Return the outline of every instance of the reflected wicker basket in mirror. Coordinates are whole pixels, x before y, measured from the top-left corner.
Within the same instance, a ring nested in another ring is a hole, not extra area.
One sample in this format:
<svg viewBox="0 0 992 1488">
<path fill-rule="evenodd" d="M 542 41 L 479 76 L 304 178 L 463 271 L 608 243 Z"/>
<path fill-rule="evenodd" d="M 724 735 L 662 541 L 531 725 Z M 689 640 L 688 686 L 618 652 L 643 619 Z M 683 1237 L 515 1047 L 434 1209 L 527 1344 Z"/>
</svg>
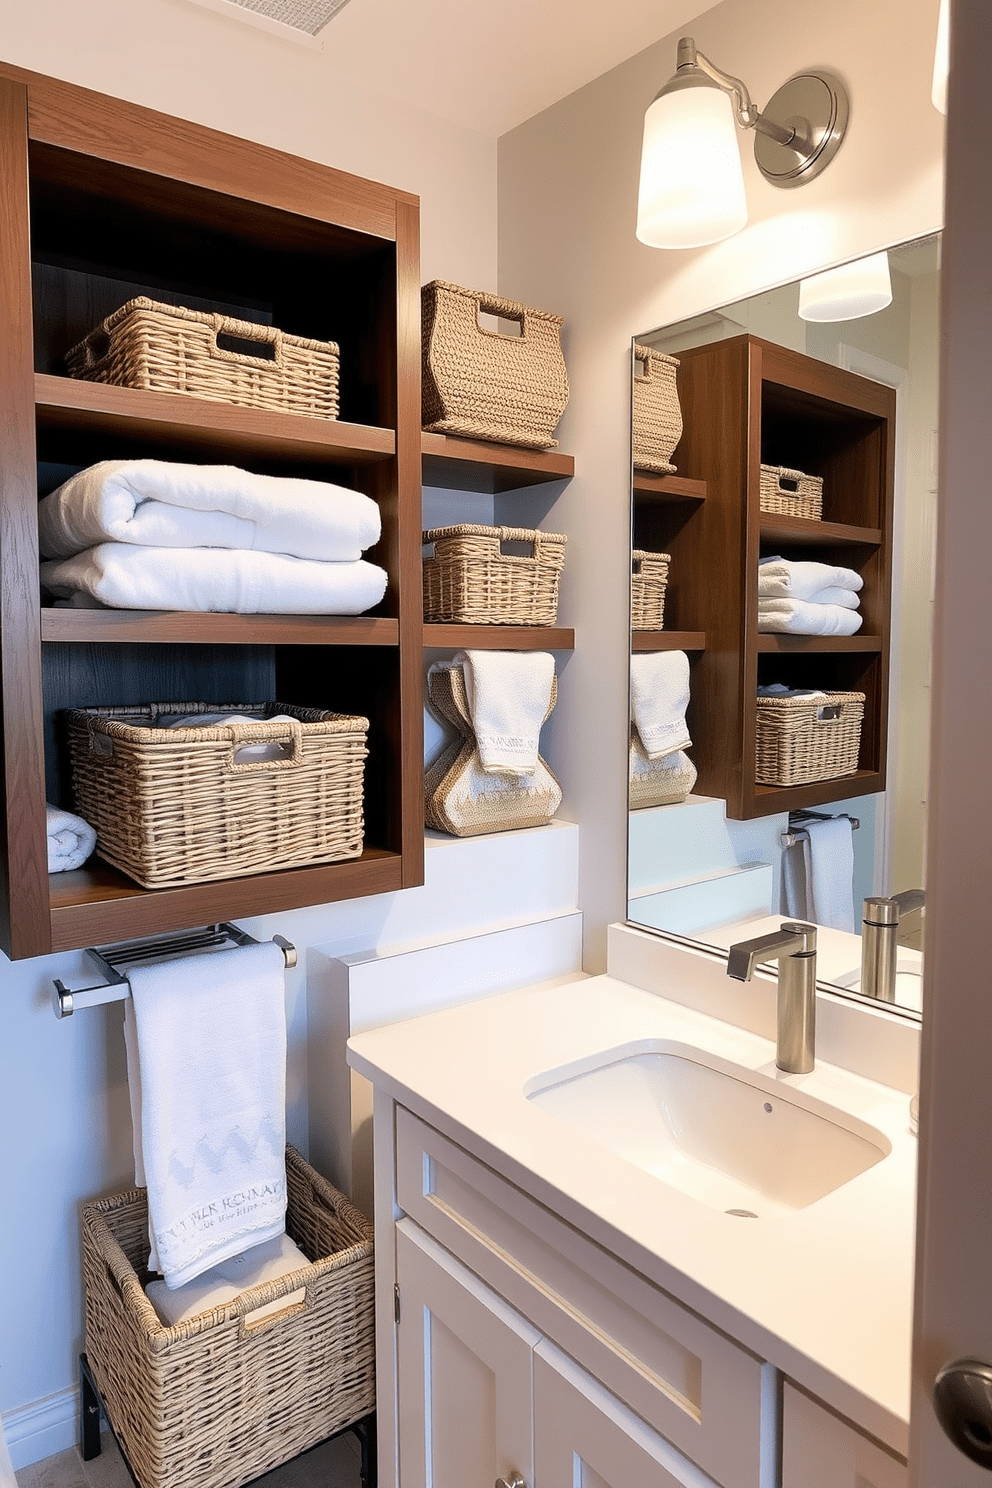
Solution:
<svg viewBox="0 0 992 1488">
<path fill-rule="evenodd" d="M 636 549 L 632 551 L 631 580 L 631 628 L 636 631 L 653 631 L 663 629 L 665 599 L 670 565 L 670 555 L 666 553 L 655 553 Z"/>
<path fill-rule="evenodd" d="M 663 474 L 675 473 L 676 467 L 670 460 L 683 432 L 683 421 L 677 387 L 678 359 L 647 346 L 635 343 L 632 391 L 632 449 L 634 469 Z"/>
</svg>

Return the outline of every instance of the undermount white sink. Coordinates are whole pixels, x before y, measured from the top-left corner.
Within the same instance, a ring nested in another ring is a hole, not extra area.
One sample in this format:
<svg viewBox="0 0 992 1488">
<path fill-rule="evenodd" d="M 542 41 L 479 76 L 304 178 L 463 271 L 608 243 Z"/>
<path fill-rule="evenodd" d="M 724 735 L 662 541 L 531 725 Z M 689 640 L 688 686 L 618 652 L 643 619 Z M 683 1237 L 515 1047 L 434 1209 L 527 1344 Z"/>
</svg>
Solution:
<svg viewBox="0 0 992 1488">
<path fill-rule="evenodd" d="M 806 1208 L 877 1164 L 891 1151 L 890 1143 L 878 1130 L 850 1115 L 759 1073 L 690 1046 L 663 1040 L 648 1040 L 547 1072 L 529 1081 L 524 1094 L 538 1107 L 684 1193 L 725 1213 L 742 1217 L 765 1218 Z"/>
</svg>

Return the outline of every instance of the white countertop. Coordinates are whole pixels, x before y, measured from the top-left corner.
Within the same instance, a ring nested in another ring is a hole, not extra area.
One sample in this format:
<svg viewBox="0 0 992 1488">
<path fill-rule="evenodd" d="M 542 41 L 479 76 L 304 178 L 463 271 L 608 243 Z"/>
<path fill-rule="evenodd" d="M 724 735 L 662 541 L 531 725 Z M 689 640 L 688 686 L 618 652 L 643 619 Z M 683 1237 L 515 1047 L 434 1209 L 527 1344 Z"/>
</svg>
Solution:
<svg viewBox="0 0 992 1488">
<path fill-rule="evenodd" d="M 349 1062 L 362 1074 L 616 1255 L 905 1456 L 908 1450 L 916 1153 L 906 1094 L 821 1061 L 808 1076 L 785 1076 L 776 1070 L 770 1041 L 665 998 L 604 976 L 558 985 L 521 989 L 359 1035 L 350 1042 Z M 549 1069 L 644 1038 L 677 1039 L 779 1080 L 877 1127 L 891 1143 L 891 1153 L 862 1175 L 804 1209 L 755 1221 L 734 1219 L 680 1192 L 540 1109 L 523 1094 L 529 1081 Z"/>
</svg>

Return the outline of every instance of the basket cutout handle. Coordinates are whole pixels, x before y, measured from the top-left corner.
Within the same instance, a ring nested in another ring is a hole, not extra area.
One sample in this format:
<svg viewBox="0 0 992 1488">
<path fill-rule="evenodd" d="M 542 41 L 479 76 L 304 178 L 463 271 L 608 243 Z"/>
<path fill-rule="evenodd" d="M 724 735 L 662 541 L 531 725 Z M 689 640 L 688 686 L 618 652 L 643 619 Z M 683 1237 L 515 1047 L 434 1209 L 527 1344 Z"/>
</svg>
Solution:
<svg viewBox="0 0 992 1488">
<path fill-rule="evenodd" d="M 277 327 L 247 322 L 216 314 L 213 316 L 214 336 L 210 348 L 211 356 L 236 363 L 269 368 L 281 368 L 283 360 L 283 333 Z"/>
<path fill-rule="evenodd" d="M 293 1288 L 294 1291 L 304 1290 L 304 1297 L 262 1317 L 255 1316 L 264 1304 L 253 1310 L 241 1314 L 239 1318 L 238 1337 L 242 1340 L 253 1336 L 283 1323 L 291 1317 L 310 1311 L 312 1307 L 311 1288 Z"/>
<path fill-rule="evenodd" d="M 641 355 L 635 349 L 634 356 L 634 377 L 637 382 L 650 383 L 654 380 L 652 376 L 652 358 L 648 355 Z"/>
<path fill-rule="evenodd" d="M 302 725 L 297 719 L 276 723 L 265 723 L 263 733 L 257 721 L 252 720 L 224 726 L 230 742 L 230 751 L 225 767 L 233 773 L 252 773 L 297 767 L 302 762 L 303 737 Z M 243 751 L 249 746 L 275 743 L 285 751 L 282 757 L 273 759 L 255 759 L 244 756 Z"/>
<path fill-rule="evenodd" d="M 481 295 L 478 300 L 476 310 L 476 322 L 478 330 L 483 334 L 498 337 L 503 340 L 513 342 L 527 338 L 529 317 L 524 309 L 517 309 L 501 297 Z M 482 325 L 480 318 L 482 314 L 490 315 L 500 319 L 518 324 L 520 328 L 518 332 L 505 332 L 498 329 L 491 329 Z"/>
<path fill-rule="evenodd" d="M 793 495 L 798 493 L 801 481 L 805 478 L 804 472 L 781 468 L 778 473 L 778 488 L 780 492 Z"/>
<path fill-rule="evenodd" d="M 507 557 L 521 557 L 536 561 L 540 555 L 542 536 L 540 531 L 507 527 L 497 528 L 500 555 Z"/>
<path fill-rule="evenodd" d="M 843 712 L 843 705 L 838 703 L 836 704 L 823 705 L 818 708 L 816 717 L 818 722 L 832 722 L 840 719 Z"/>
<path fill-rule="evenodd" d="M 90 371 L 100 362 L 104 360 L 111 350 L 112 336 L 103 324 L 91 331 L 81 344 L 79 350 L 83 353 L 85 371 Z"/>
</svg>

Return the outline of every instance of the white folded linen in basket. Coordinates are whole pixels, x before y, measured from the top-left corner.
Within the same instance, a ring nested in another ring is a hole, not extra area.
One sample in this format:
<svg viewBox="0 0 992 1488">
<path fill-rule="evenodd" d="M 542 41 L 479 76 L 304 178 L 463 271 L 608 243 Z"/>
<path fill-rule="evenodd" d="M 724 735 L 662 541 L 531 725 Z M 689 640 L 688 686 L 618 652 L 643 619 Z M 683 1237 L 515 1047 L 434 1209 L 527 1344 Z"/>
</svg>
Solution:
<svg viewBox="0 0 992 1488">
<path fill-rule="evenodd" d="M 186 464 L 149 459 L 133 461 L 105 461 L 77 473 L 39 503 L 39 544 L 45 558 L 69 557 L 106 541 L 167 548 L 212 547 L 282 553 L 318 561 L 353 562 L 379 540 L 381 525 L 378 505 L 362 493 L 322 481 L 260 475 L 231 466 Z"/>
<path fill-rule="evenodd" d="M 689 661 L 684 651 L 635 653 L 631 658 L 631 717 L 648 760 L 658 760 L 692 746 L 684 717 L 689 700 Z"/>
<path fill-rule="evenodd" d="M 778 597 L 810 601 L 824 588 L 835 587 L 857 592 L 863 588 L 863 579 L 857 572 L 849 568 L 808 561 L 792 561 L 776 556 L 760 560 L 758 570 L 758 597 Z"/>
<path fill-rule="evenodd" d="M 96 844 L 96 832 L 84 819 L 46 803 L 47 855 L 49 872 L 71 871 L 81 866 L 93 852 Z"/>
<path fill-rule="evenodd" d="M 41 563 L 42 586 L 59 597 L 87 596 L 113 608 L 263 614 L 355 615 L 362 613 L 382 600 L 388 578 L 384 570 L 363 560 L 349 563 L 317 562 L 281 554 L 223 549 L 186 549 L 142 547 L 119 543 L 104 543 L 69 558 Z"/>
<path fill-rule="evenodd" d="M 456 653 L 453 664 L 462 665 L 467 701 L 483 771 L 528 777 L 537 770 L 541 726 L 548 710 L 555 671 L 554 656 L 544 652 L 472 651 Z"/>
<path fill-rule="evenodd" d="M 136 1184 L 148 1186 L 150 1270 L 161 1271 L 169 1288 L 181 1286 L 248 1248 L 284 1233 L 287 1197 L 285 1159 L 285 1094 L 286 1026 L 283 952 L 272 941 L 128 968 L 132 996 L 125 1006 L 125 1035 L 133 1126 Z"/>
<path fill-rule="evenodd" d="M 759 598 L 758 613 L 758 631 L 766 633 L 772 632 L 805 635 L 853 635 L 860 627 L 864 617 L 857 611 L 834 605 L 808 603 L 799 600 Z"/>
<path fill-rule="evenodd" d="M 235 1300 L 242 1292 L 311 1265 L 308 1258 L 284 1232 L 272 1240 L 253 1247 L 205 1272 L 194 1280 L 174 1289 L 168 1288 L 164 1280 L 153 1280 L 146 1285 L 145 1291 L 163 1324 L 171 1326 Z M 253 1323 L 306 1300 L 306 1288 L 299 1288 L 276 1300 L 258 1307 L 245 1315 L 246 1322 Z"/>
</svg>

